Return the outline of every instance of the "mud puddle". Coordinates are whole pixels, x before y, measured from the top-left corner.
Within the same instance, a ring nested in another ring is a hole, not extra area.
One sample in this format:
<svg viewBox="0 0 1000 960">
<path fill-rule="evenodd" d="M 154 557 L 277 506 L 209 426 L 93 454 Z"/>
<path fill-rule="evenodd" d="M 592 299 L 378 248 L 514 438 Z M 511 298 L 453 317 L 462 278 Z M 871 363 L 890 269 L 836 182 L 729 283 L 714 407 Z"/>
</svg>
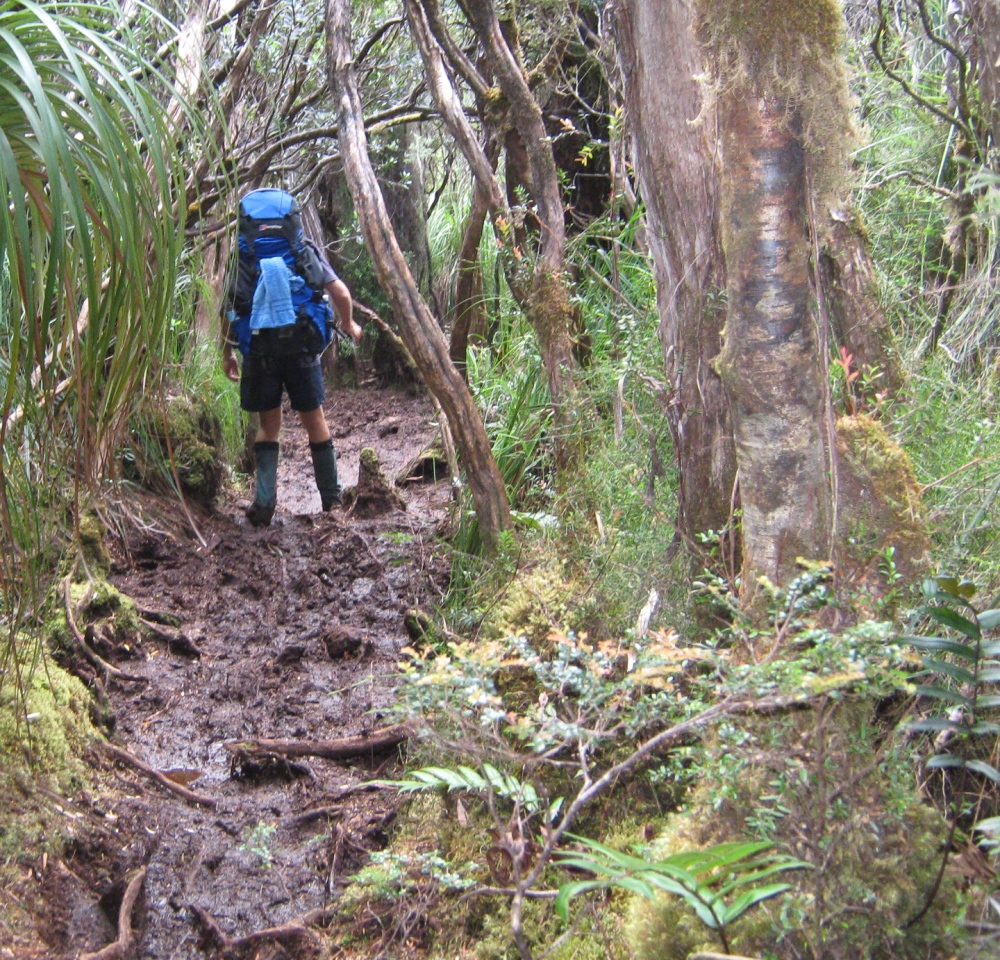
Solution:
<svg viewBox="0 0 1000 960">
<path fill-rule="evenodd" d="M 176 960 L 214 955 L 267 957 L 316 955 L 316 934 L 281 930 L 303 916 L 318 917 L 372 850 L 383 847 L 398 803 L 393 790 L 365 788 L 366 781 L 392 773 L 400 749 L 360 751 L 350 761 L 241 752 L 232 745 L 256 739 L 324 741 L 368 736 L 387 725 L 399 648 L 407 642 L 405 611 L 433 604 L 445 584 L 446 568 L 434 545 L 434 530 L 447 513 L 447 482 L 410 484 L 403 491 L 408 507 L 369 521 L 320 511 L 304 432 L 286 411 L 275 522 L 261 531 L 247 525 L 238 499 L 197 520 L 199 536 L 184 540 L 136 532 L 117 560 L 112 582 L 150 615 L 164 614 L 183 644 L 152 638 L 124 668 L 146 682 L 116 683 L 110 691 L 118 722 L 113 742 L 213 804 L 189 803 L 103 753 L 96 759 L 108 791 L 89 803 L 99 805 L 104 827 L 41 873 L 42 931 L 54 956 L 76 956 L 114 941 L 116 915 L 129 879 L 145 867 L 145 880 L 133 914 L 136 957 Z M 390 478 L 424 450 L 436 431 L 428 402 L 391 391 L 333 392 L 326 404 L 345 488 L 356 481 L 359 450 L 375 447 Z"/>
</svg>

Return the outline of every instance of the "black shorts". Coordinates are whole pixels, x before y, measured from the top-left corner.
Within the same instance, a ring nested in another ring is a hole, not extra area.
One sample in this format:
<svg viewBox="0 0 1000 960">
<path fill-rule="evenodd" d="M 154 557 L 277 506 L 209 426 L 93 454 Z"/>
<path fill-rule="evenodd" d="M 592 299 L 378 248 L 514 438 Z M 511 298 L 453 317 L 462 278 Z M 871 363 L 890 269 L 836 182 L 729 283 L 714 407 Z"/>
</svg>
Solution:
<svg viewBox="0 0 1000 960">
<path fill-rule="evenodd" d="M 293 410 L 299 412 L 309 412 L 320 406 L 326 397 L 320 357 L 263 358 L 250 356 L 244 358 L 240 383 L 240 396 L 242 409 L 249 412 L 264 412 L 281 406 L 283 392 L 287 392 Z"/>
</svg>

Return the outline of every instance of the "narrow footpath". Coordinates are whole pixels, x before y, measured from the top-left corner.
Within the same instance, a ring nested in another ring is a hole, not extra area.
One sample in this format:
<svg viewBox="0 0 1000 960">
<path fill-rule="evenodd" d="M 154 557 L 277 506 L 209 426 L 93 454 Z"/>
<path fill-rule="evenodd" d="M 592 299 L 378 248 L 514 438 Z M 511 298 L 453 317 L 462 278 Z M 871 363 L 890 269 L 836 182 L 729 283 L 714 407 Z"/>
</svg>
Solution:
<svg viewBox="0 0 1000 960">
<path fill-rule="evenodd" d="M 321 514 L 304 433 L 287 410 L 279 472 L 279 508 L 271 528 L 253 529 L 242 516 L 246 501 L 225 502 L 213 515 L 195 517 L 199 535 L 182 538 L 137 531 L 116 555 L 112 581 L 154 625 L 137 658 L 116 664 L 140 681 L 112 682 L 109 691 L 118 722 L 112 743 L 184 789 L 173 793 L 111 751 L 99 749 L 94 756 L 107 792 L 90 798 L 86 838 L 41 876 L 47 941 L 54 956 L 79 957 L 116 941 L 120 912 L 132 910 L 133 956 L 161 960 L 213 957 L 318 957 L 317 924 L 346 881 L 385 841 L 398 802 L 394 791 L 364 785 L 399 768 L 400 747 L 372 742 L 376 732 L 389 726 L 398 651 L 408 640 L 404 620 L 407 611 L 435 604 L 445 586 L 447 570 L 435 546 L 435 530 L 447 513 L 448 481 L 408 483 L 402 491 L 407 507 L 364 520 L 342 510 Z M 356 483 L 360 449 L 373 446 L 391 478 L 423 452 L 436 431 L 428 401 L 389 391 L 334 391 L 325 403 L 345 488 Z M 254 741 L 338 741 L 354 737 L 352 756 L 338 760 L 303 754 L 292 744 L 262 745 Z"/>
</svg>

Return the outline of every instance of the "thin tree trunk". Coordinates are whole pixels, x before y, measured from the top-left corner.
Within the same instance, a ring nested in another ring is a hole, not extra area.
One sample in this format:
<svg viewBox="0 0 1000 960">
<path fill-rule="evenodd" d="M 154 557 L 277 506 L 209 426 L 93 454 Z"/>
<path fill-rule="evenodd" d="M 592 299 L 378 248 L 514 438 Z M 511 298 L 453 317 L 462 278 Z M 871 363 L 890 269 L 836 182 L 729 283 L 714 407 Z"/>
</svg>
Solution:
<svg viewBox="0 0 1000 960">
<path fill-rule="evenodd" d="M 480 189 L 476 186 L 460 249 L 455 290 L 454 316 L 450 346 L 450 358 L 460 369 L 464 369 L 470 336 L 476 333 L 481 335 L 485 332 L 486 320 L 484 305 L 484 287 L 479 251 L 487 214 L 487 204 Z"/>
<path fill-rule="evenodd" d="M 330 0 L 326 11 L 331 79 L 338 104 L 340 140 L 347 180 L 356 210 L 379 280 L 393 307 L 404 342 L 429 387 L 446 414 L 467 476 L 486 549 L 495 549 L 503 532 L 512 525 L 503 481 L 491 451 L 484 426 L 463 378 L 448 356 L 448 344 L 419 292 L 393 233 L 367 150 L 363 113 L 353 72 L 350 27 L 350 0 Z"/>
<path fill-rule="evenodd" d="M 994 149 L 1000 148 L 1000 0 L 966 0 L 967 11 L 973 40 L 971 58 L 975 68 L 975 78 L 978 82 L 982 105 L 984 126 L 986 127 Z"/>
<path fill-rule="evenodd" d="M 466 4 L 471 24 L 483 48 L 499 87 L 510 107 L 510 118 L 520 137 L 527 153 L 531 191 L 540 225 L 538 253 L 528 299 L 528 314 L 537 335 L 557 420 L 557 435 L 565 437 L 566 421 L 572 418 L 566 408 L 572 404 L 577 388 L 576 375 L 578 371 L 571 334 L 574 316 L 565 268 L 565 221 L 557 168 L 541 110 L 522 68 L 503 35 L 493 0 L 470 0 Z M 559 455 L 564 462 L 571 458 L 565 448 Z"/>
<path fill-rule="evenodd" d="M 669 416 L 679 471 L 678 528 L 689 543 L 708 530 L 722 530 L 730 524 L 737 464 L 726 395 L 713 363 L 722 346 L 720 333 L 724 322 L 725 267 L 718 222 L 719 201 L 714 116 L 698 79 L 704 72 L 689 5 L 678 3 L 658 4 L 645 0 L 618 0 L 614 8 L 614 27 L 624 79 L 626 118 L 633 137 L 636 172 L 647 213 L 648 239 L 654 262 L 664 363 L 672 394 Z"/>
<path fill-rule="evenodd" d="M 871 393 L 887 391 L 891 397 L 900 391 L 904 378 L 901 362 L 893 347 L 893 335 L 878 292 L 873 262 L 862 228 L 854 211 L 832 211 L 826 223 L 826 231 L 822 241 L 819 273 L 830 315 L 831 330 L 836 345 L 843 345 L 853 357 L 853 369 L 862 373 L 862 382 L 868 383 L 867 373 L 880 372 L 870 382 Z"/>
<path fill-rule="evenodd" d="M 804 149 L 795 129 L 797 119 L 782 102 L 755 94 L 726 93 L 720 105 L 723 147 L 723 217 L 729 296 L 724 348 L 718 366 L 729 396 L 734 423 L 743 513 L 744 554 L 741 602 L 752 606 L 760 575 L 782 586 L 797 574 L 797 558 L 828 560 L 831 553 L 832 494 L 824 435 L 823 368 L 810 309 L 809 243 Z"/>
</svg>

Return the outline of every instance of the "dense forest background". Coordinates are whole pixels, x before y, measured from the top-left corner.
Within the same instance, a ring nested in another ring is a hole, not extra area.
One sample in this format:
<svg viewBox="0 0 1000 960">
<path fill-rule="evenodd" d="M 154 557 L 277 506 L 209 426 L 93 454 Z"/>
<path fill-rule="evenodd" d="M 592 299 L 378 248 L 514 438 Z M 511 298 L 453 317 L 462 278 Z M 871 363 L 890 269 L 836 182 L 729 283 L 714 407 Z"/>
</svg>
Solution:
<svg viewBox="0 0 1000 960">
<path fill-rule="evenodd" d="M 330 383 L 426 391 L 438 414 L 439 462 L 452 478 L 452 510 L 441 536 L 451 574 L 437 609 L 420 613 L 401 661 L 396 718 L 419 730 L 395 783 L 407 797 L 386 848 L 356 875 L 323 923 L 323 946 L 342 955 L 673 958 L 716 952 L 783 958 L 987 957 L 1000 950 L 997 852 L 1000 834 L 1000 562 L 1000 366 L 1000 4 L 995 0 L 612 0 L 328 0 L 193 0 L 188 4 L 0 3 L 0 170 L 10 201 L 0 213 L 0 547 L 0 795 L 33 778 L 71 789 L 33 743 L 70 585 L 98 579 L 102 541 L 141 527 L 183 537 L 192 512 L 247 490 L 247 421 L 219 366 L 219 320 L 240 194 L 263 185 L 289 189 L 353 295 L 367 332 L 359 346 L 337 344 L 324 361 Z M 39 839 L 24 825 L 0 828 L 0 870 L 12 876 L 35 858 Z"/>
</svg>

